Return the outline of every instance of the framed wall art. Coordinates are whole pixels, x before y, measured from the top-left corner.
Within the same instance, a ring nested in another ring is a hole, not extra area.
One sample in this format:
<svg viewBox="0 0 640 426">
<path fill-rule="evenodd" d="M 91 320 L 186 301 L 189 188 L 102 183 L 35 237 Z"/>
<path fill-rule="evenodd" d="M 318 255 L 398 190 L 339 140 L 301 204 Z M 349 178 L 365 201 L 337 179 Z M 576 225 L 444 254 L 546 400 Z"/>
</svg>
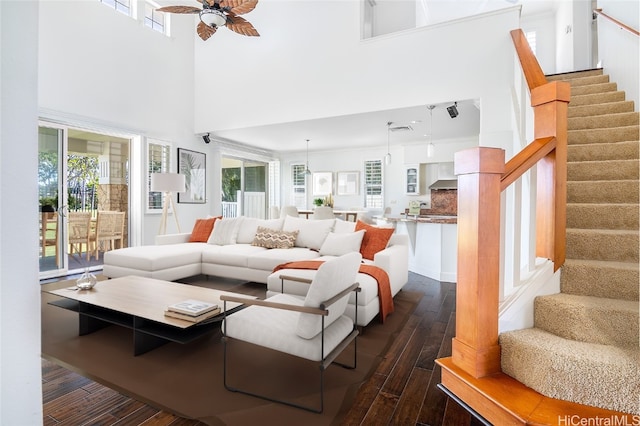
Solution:
<svg viewBox="0 0 640 426">
<path fill-rule="evenodd" d="M 359 195 L 359 171 L 349 171 L 347 172 L 337 172 L 337 195 Z"/>
<path fill-rule="evenodd" d="M 333 185 L 332 172 L 314 172 L 312 176 L 313 190 L 313 195 L 324 196 L 332 194 L 333 189 Z"/>
<path fill-rule="evenodd" d="M 178 148 L 178 173 L 185 175 L 185 181 L 186 191 L 182 193 L 178 193 L 178 202 L 183 203 L 202 204 L 206 203 L 206 154 L 185 149 Z"/>
</svg>

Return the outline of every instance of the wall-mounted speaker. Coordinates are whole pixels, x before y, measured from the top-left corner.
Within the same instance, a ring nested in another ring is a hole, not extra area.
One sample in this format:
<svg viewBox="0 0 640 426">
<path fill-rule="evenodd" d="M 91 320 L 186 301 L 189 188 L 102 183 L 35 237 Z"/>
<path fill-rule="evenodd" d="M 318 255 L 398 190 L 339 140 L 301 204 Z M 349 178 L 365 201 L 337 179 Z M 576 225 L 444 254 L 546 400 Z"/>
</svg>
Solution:
<svg viewBox="0 0 640 426">
<path fill-rule="evenodd" d="M 204 143 L 209 144 L 210 142 L 210 138 L 209 133 L 207 134 L 202 136 Z"/>
<path fill-rule="evenodd" d="M 458 110 L 457 109 L 457 101 L 454 105 L 447 107 L 447 110 L 451 118 L 454 118 L 458 116 L 459 114 Z"/>
</svg>

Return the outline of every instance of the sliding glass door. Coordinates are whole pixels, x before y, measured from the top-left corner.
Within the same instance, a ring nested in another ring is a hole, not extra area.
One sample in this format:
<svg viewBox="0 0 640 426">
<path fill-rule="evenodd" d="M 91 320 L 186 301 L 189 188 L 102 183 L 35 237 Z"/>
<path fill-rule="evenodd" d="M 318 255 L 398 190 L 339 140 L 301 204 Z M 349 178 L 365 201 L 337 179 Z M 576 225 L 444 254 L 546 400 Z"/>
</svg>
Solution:
<svg viewBox="0 0 640 426">
<path fill-rule="evenodd" d="M 39 165 L 38 170 L 40 211 L 38 224 L 40 236 L 39 253 L 40 279 L 76 273 L 87 268 L 94 270 L 102 268 L 104 251 L 114 248 L 115 244 L 95 243 L 99 239 L 99 211 L 125 212 L 126 219 L 123 231 L 122 245 L 126 247 L 128 239 L 130 139 L 123 137 L 45 122 L 41 122 L 39 128 Z"/>
<path fill-rule="evenodd" d="M 40 126 L 38 136 L 39 155 L 38 160 L 39 202 L 39 254 L 40 276 L 44 278 L 62 275 L 68 268 L 68 260 L 65 254 L 65 243 L 67 230 L 65 226 L 66 204 L 66 179 L 61 178 L 66 175 L 66 128 L 52 126 Z"/>
</svg>

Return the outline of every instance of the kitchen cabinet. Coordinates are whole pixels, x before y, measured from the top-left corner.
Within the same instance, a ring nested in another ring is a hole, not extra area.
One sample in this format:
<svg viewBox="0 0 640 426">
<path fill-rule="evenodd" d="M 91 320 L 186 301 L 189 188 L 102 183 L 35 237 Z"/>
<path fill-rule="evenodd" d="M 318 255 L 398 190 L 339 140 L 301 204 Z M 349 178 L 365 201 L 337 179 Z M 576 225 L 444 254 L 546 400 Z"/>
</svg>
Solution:
<svg viewBox="0 0 640 426">
<path fill-rule="evenodd" d="M 420 166 L 417 164 L 413 165 L 405 165 L 405 195 L 420 195 Z"/>
</svg>

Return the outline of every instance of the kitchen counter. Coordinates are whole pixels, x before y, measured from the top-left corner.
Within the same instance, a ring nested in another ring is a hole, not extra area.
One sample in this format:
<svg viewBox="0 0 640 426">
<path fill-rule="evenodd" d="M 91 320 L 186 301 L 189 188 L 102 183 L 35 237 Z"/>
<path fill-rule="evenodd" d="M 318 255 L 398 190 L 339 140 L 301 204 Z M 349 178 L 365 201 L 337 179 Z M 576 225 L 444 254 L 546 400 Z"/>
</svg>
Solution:
<svg viewBox="0 0 640 426">
<path fill-rule="evenodd" d="M 409 264 L 409 271 L 443 282 L 457 282 L 457 215 L 402 215 L 394 216 L 381 216 L 375 217 L 377 224 L 385 222 L 393 225 L 397 233 L 408 235 L 410 241 Z"/>
<path fill-rule="evenodd" d="M 457 216 L 453 215 L 399 215 L 395 216 L 374 216 L 374 219 L 391 223 L 404 222 L 427 223 L 453 224 L 457 224 Z"/>
</svg>

